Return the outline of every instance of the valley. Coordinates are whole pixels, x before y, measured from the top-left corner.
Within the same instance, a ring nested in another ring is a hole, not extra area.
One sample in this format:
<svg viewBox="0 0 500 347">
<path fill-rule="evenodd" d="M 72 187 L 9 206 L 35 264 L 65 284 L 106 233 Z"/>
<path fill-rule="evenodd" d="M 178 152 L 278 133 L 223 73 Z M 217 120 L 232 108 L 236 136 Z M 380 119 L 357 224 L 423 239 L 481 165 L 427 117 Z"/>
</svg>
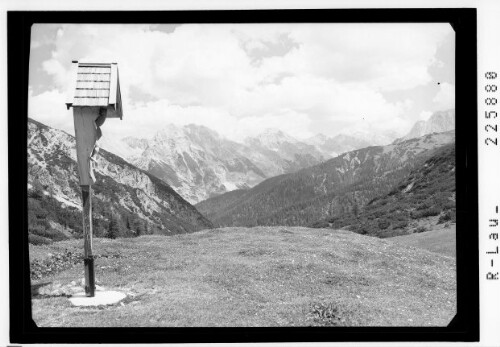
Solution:
<svg viewBox="0 0 500 347">
<path fill-rule="evenodd" d="M 419 219 L 438 215 L 435 225 L 455 221 L 454 182 L 454 131 L 433 133 L 384 146 L 370 146 L 348 152 L 327 160 L 322 157 L 341 136 L 332 139 L 318 135 L 305 144 L 279 131 L 269 130 L 259 136 L 245 140 L 246 145 L 227 140 L 206 127 L 192 125 L 184 127 L 169 126 L 159 131 L 153 140 L 125 138 L 122 151 L 135 154 L 136 166 L 103 149 L 97 163 L 94 207 L 95 219 L 94 233 L 98 236 L 117 237 L 135 237 L 144 234 L 172 234 L 199 230 L 212 226 L 302 226 L 344 228 L 363 234 L 386 237 L 422 232 L 432 228 L 420 226 Z M 75 168 L 74 139 L 66 133 L 29 120 L 29 211 L 30 237 L 32 242 L 45 243 L 76 237 L 80 234 L 80 195 Z M 450 128 L 449 117 L 453 112 L 435 113 L 422 129 Z M 180 185 L 199 192 L 194 201 L 207 194 L 216 195 L 193 206 L 181 197 L 188 194 Z M 366 145 L 363 141 L 350 139 L 342 142 L 344 146 Z M 177 175 L 173 187 L 165 182 L 172 181 L 171 172 Z M 103 204 L 110 204 L 111 208 L 105 209 Z M 190 178 L 181 180 L 179 174 Z M 416 133 L 412 130 L 406 137 Z"/>
</svg>

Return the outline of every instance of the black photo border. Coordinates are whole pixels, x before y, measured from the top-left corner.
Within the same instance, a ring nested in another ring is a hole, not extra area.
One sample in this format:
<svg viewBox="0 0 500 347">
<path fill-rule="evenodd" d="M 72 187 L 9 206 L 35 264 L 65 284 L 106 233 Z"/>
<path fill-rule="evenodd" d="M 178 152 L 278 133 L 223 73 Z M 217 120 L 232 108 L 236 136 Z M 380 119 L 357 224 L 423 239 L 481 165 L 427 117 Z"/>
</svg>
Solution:
<svg viewBox="0 0 500 347">
<path fill-rule="evenodd" d="M 117 12 L 93 11 L 11 11 L 7 12 L 8 47 L 8 127 L 9 228 L 10 314 L 10 340 L 14 343 L 174 343 L 287 342 L 374 341 L 479 341 L 479 267 L 478 232 L 477 99 L 477 17 L 475 8 L 433 8 L 429 9 L 360 9 L 246 10 L 160 11 L 123 11 Z M 28 249 L 27 214 L 27 127 L 29 62 L 31 25 L 36 23 L 171 23 L 175 24 L 190 23 L 449 23 L 456 32 L 456 181 L 457 221 L 457 314 L 448 327 L 299 327 L 257 328 L 38 328 L 31 317 L 31 294 Z"/>
</svg>

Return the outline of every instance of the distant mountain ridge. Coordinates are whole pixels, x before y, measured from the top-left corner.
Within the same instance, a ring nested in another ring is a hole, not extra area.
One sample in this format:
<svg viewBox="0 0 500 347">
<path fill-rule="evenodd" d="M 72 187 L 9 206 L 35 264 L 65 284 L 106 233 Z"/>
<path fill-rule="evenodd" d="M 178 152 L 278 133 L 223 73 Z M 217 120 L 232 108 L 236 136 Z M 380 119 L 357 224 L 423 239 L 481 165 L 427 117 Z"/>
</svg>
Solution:
<svg viewBox="0 0 500 347">
<path fill-rule="evenodd" d="M 323 134 L 318 134 L 308 139 L 299 140 L 277 129 L 268 129 L 259 135 L 247 138 L 240 142 L 235 142 L 223 137 L 215 131 L 204 126 L 191 124 L 183 126 L 169 124 L 161 129 L 150 139 L 127 137 L 114 142 L 107 138 L 103 138 L 101 146 L 119 155 L 136 166 L 156 176 L 174 188 L 184 198 L 193 204 L 234 190 L 251 188 L 268 178 L 290 173 L 315 165 L 347 152 L 376 145 L 387 145 L 395 138 L 395 132 L 386 132 L 378 134 L 360 131 L 350 134 L 339 134 L 333 137 L 329 137 Z M 427 122 L 418 122 L 407 136 L 393 141 L 397 143 L 426 133 L 444 131 L 454 127 L 450 122 L 454 115 L 449 115 L 450 111 L 437 113 Z"/>
<path fill-rule="evenodd" d="M 284 173 L 294 172 L 302 168 L 317 164 L 326 159 L 315 147 L 299 141 L 278 130 L 269 130 L 254 138 L 247 138 L 242 144 L 227 139 L 205 126 L 191 124 L 184 126 L 169 125 L 158 131 L 152 139 L 142 139 L 130 137 L 124 138 L 118 143 L 102 142 L 102 148 L 108 148 L 140 168 L 147 171 L 166 182 L 187 200 L 194 203 L 232 190 L 252 187 L 267 178 Z"/>
<path fill-rule="evenodd" d="M 287 225 L 307 225 L 330 216 L 351 211 L 354 201 L 361 205 L 380 195 L 388 192 L 395 183 L 403 179 L 415 166 L 420 164 L 441 146 L 454 142 L 454 131 L 445 133 L 433 134 L 387 146 L 374 146 L 353 151 L 314 166 L 303 169 L 294 173 L 277 176 L 266 180 L 251 189 L 236 191 L 203 201 L 194 206 L 217 225 L 224 226 Z"/>
<path fill-rule="evenodd" d="M 97 158 L 97 166 L 94 172 L 97 179 L 94 189 L 93 208 L 96 227 L 106 228 L 112 217 L 126 224 L 130 224 L 132 219 L 138 219 L 141 225 L 167 233 L 178 233 L 191 232 L 212 227 L 211 222 L 204 217 L 192 206 L 163 181 L 125 161 L 121 158 L 102 149 Z M 62 131 L 51 128 L 28 118 L 28 177 L 29 191 L 37 195 L 37 199 L 30 200 L 33 209 L 43 211 L 45 205 L 51 205 L 51 210 L 34 217 L 60 224 L 69 224 L 68 220 L 64 220 L 63 216 L 73 217 L 76 213 L 78 222 L 70 226 L 77 228 L 81 222 L 81 217 L 78 211 L 81 207 L 81 194 L 77 175 L 75 141 L 74 137 Z M 79 230 L 71 230 L 77 234 Z"/>
<path fill-rule="evenodd" d="M 257 136 L 245 138 L 242 143 L 232 141 L 225 138 L 213 130 L 204 126 L 191 124 L 183 126 L 169 124 L 160 130 L 150 139 L 127 137 L 114 143 L 104 137 L 101 146 L 121 156 L 131 163 L 165 181 L 187 200 L 194 203 L 234 190 L 251 188 L 268 178 L 297 171 L 317 164 L 343 153 L 375 144 L 361 137 L 374 138 L 367 135 L 354 136 L 341 134 L 332 138 L 321 134 L 305 140 L 299 140 L 277 129 L 268 129 Z"/>
<path fill-rule="evenodd" d="M 327 157 L 332 158 L 346 152 L 375 145 L 375 144 L 363 139 L 358 138 L 350 135 L 340 134 L 332 138 L 328 137 L 323 134 L 318 134 L 304 141 L 314 146 L 322 153 Z"/>
</svg>

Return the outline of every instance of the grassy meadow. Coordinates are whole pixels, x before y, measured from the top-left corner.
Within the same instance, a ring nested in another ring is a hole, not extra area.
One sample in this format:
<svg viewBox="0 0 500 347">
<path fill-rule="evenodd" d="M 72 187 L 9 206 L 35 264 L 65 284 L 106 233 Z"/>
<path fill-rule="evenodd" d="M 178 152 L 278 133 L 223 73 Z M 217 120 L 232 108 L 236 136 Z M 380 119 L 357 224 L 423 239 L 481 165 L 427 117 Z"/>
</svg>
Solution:
<svg viewBox="0 0 500 347">
<path fill-rule="evenodd" d="M 34 296 L 32 300 L 33 318 L 37 325 L 43 327 L 129 327 L 242 326 L 446 326 L 456 313 L 456 266 L 454 257 L 396 243 L 389 240 L 360 235 L 346 230 L 318 229 L 299 227 L 229 227 L 167 237 L 151 235 L 113 240 L 100 238 L 94 240 L 94 251 L 99 257 L 96 261 L 96 277 L 104 288 L 127 292 L 127 298 L 120 304 L 105 307 L 83 308 L 73 307 L 67 298 L 62 296 Z M 49 253 L 56 254 L 66 251 L 82 252 L 83 240 L 67 240 L 48 245 L 30 246 L 30 260 L 42 260 Z M 42 280 L 64 285 L 83 277 L 83 263 L 51 275 Z"/>
<path fill-rule="evenodd" d="M 451 226 L 447 227 L 443 225 L 434 226 L 433 230 L 424 232 L 390 238 L 391 241 L 403 245 L 426 249 L 433 252 L 454 257 L 456 256 L 456 224 L 452 224 Z"/>
</svg>

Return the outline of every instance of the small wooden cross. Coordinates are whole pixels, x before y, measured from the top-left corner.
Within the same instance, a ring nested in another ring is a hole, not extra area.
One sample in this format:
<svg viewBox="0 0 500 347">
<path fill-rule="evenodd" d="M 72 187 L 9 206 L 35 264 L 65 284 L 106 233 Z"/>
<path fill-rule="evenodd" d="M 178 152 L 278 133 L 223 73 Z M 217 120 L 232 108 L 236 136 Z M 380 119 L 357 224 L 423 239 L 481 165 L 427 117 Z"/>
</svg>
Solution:
<svg viewBox="0 0 500 347">
<path fill-rule="evenodd" d="M 95 182 L 93 168 L 98 150 L 97 141 L 102 135 L 100 128 L 107 118 L 122 118 L 123 114 L 117 63 L 84 63 L 73 61 L 72 69 L 73 83 L 68 91 L 67 108 L 73 107 L 73 111 L 79 179 L 82 193 L 82 203 L 84 251 L 85 285 L 86 295 L 91 297 L 95 296 L 95 285 L 94 262 L 92 250 L 92 186 Z"/>
</svg>

